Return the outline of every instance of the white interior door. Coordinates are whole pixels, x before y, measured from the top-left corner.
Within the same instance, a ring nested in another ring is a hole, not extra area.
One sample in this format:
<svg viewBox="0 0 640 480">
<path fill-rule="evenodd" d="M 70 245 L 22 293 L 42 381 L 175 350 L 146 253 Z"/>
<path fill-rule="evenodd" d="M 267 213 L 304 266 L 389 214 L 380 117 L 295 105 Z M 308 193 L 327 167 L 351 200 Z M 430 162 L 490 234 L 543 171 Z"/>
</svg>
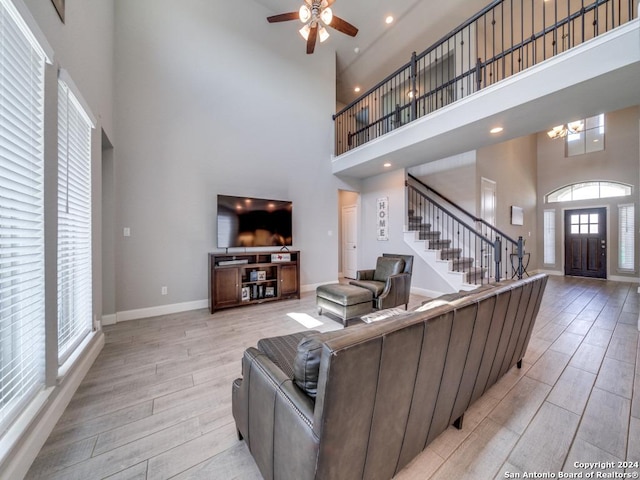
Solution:
<svg viewBox="0 0 640 480">
<path fill-rule="evenodd" d="M 497 206 L 496 197 L 496 182 L 485 178 L 481 178 L 481 218 L 494 227 L 496 224 L 496 210 Z"/>
<path fill-rule="evenodd" d="M 343 207 L 342 212 L 342 227 L 343 237 L 342 241 L 343 263 L 342 268 L 344 277 L 354 279 L 357 273 L 357 250 L 358 246 L 357 211 L 357 205 Z"/>
</svg>

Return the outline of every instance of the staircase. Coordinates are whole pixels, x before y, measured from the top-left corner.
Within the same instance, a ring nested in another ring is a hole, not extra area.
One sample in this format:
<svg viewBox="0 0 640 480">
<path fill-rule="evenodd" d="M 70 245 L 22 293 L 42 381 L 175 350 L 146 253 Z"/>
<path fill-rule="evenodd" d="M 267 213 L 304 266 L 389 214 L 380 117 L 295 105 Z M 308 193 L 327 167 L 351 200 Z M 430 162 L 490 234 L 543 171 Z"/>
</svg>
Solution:
<svg viewBox="0 0 640 480">
<path fill-rule="evenodd" d="M 410 245 L 415 252 L 437 271 L 440 275 L 450 286 L 453 291 L 474 289 L 480 284 L 489 282 L 486 278 L 488 268 L 475 266 L 475 259 L 469 256 L 463 256 L 463 247 L 452 247 L 452 239 L 443 237 L 442 232 L 431 230 L 431 223 L 424 223 L 422 216 L 415 215 L 414 210 L 410 209 L 408 213 L 408 230 L 405 234 L 405 242 Z"/>
<path fill-rule="evenodd" d="M 406 186 L 408 203 L 407 229 L 404 234 L 405 241 L 441 280 L 435 291 L 455 292 L 461 290 L 473 290 L 480 285 L 512 277 L 514 272 L 518 278 L 522 278 L 522 238 L 514 240 L 486 222 L 461 208 L 411 175 L 409 174 Z"/>
</svg>

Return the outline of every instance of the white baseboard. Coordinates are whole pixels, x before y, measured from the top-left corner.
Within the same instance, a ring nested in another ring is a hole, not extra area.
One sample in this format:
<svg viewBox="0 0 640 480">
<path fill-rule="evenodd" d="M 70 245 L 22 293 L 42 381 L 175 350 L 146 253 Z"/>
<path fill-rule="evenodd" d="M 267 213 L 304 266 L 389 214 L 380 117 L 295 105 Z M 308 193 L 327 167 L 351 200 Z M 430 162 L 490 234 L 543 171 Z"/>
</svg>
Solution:
<svg viewBox="0 0 640 480">
<path fill-rule="evenodd" d="M 131 310 L 116 313 L 116 323 L 133 320 L 171 314 L 200 309 L 204 308 L 208 308 L 208 300 L 201 300 L 199 301 L 195 301 L 179 303 L 146 308 Z"/>
<path fill-rule="evenodd" d="M 24 431 L 15 436 L 16 440 L 14 448 L 4 450 L 11 453 L 1 465 L 0 480 L 24 478 L 33 462 L 69 403 L 84 377 L 102 349 L 105 343 L 104 334 L 99 331 L 84 353 L 79 358 L 77 364 L 72 367 L 58 386 L 47 389 L 48 397 L 39 409 L 35 412 L 26 411 L 24 415 L 32 414 L 32 418 L 19 420 L 13 427 L 22 427 Z"/>
<path fill-rule="evenodd" d="M 339 281 L 337 280 L 338 279 L 330 281 L 322 282 L 314 284 L 301 285 L 300 289 L 301 293 L 310 292 L 315 292 L 318 286 L 329 284 L 336 283 Z"/>
<path fill-rule="evenodd" d="M 631 277 L 616 275 L 610 275 L 607 280 L 619 282 L 640 283 L 640 278 L 636 277 Z M 560 271 L 548 270 L 540 269 L 535 273 L 544 273 L 549 275 L 558 276 L 564 276 L 564 272 Z"/>
<path fill-rule="evenodd" d="M 117 323 L 117 314 L 110 314 L 106 315 L 102 315 L 101 321 L 102 325 L 113 325 Z"/>
<path fill-rule="evenodd" d="M 637 277 L 630 277 L 624 276 L 613 275 L 609 276 L 608 280 L 620 282 L 636 283 L 640 283 L 640 279 Z"/>
<path fill-rule="evenodd" d="M 536 271 L 538 272 L 536 273 L 542 273 L 553 276 L 564 276 L 564 274 L 562 271 L 548 270 L 540 269 Z"/>
<path fill-rule="evenodd" d="M 416 287 L 411 287 L 411 293 L 417 295 L 424 296 L 430 298 L 435 298 L 440 296 L 444 294 L 444 292 L 432 291 L 433 290 L 424 289 Z"/>
</svg>

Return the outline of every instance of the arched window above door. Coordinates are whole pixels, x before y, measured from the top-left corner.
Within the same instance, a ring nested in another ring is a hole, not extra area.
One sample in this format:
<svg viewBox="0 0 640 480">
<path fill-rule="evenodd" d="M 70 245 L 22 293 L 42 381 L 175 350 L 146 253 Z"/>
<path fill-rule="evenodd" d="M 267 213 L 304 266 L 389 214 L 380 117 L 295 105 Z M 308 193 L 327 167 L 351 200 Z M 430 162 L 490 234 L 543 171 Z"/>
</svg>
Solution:
<svg viewBox="0 0 640 480">
<path fill-rule="evenodd" d="M 632 194 L 632 186 L 625 184 L 616 182 L 604 181 L 591 181 L 589 182 L 582 182 L 562 187 L 546 195 L 546 202 L 551 203 L 616 197 L 627 196 Z"/>
</svg>

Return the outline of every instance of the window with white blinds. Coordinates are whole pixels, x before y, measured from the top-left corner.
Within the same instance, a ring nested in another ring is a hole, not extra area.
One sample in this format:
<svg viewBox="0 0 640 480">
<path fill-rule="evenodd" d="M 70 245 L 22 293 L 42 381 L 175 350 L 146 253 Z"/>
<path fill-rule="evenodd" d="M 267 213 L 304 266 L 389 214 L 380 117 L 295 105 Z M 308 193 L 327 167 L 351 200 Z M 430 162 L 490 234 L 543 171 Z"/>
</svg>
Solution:
<svg viewBox="0 0 640 480">
<path fill-rule="evenodd" d="M 80 103 L 65 81 L 59 79 L 58 86 L 58 349 L 59 363 L 62 364 L 91 330 L 92 324 L 92 271 L 91 218 L 91 132 L 92 126 Z"/>
<path fill-rule="evenodd" d="M 635 246 L 635 209 L 633 204 L 618 205 L 619 219 L 619 269 L 622 270 L 634 271 L 635 267 Z"/>
<path fill-rule="evenodd" d="M 44 386 L 45 322 L 44 292 L 43 148 L 44 96 L 44 69 L 46 56 L 11 1 L 0 0 L 0 436 L 23 408 Z"/>
<path fill-rule="evenodd" d="M 543 258 L 544 264 L 552 265 L 556 263 L 555 240 L 555 210 L 544 210 L 543 241 Z"/>
</svg>

